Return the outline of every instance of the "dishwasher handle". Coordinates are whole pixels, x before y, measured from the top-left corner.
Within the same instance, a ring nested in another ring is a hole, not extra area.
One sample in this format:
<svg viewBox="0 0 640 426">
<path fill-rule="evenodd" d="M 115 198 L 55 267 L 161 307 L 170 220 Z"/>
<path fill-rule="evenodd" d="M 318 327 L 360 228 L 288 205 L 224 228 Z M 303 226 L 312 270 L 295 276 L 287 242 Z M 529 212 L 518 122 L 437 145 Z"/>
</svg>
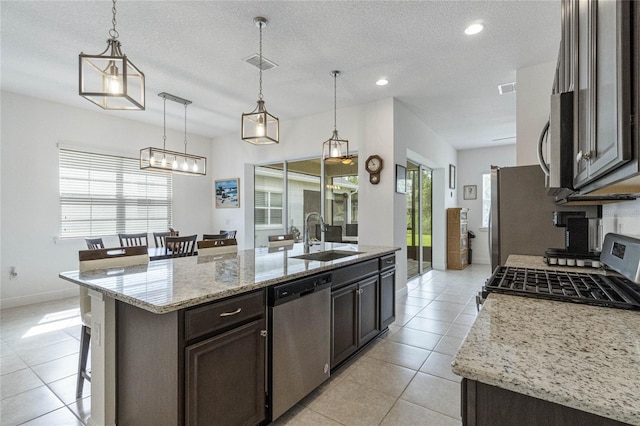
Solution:
<svg viewBox="0 0 640 426">
<path fill-rule="evenodd" d="M 276 306 L 311 294 L 330 287 L 332 282 L 331 278 L 331 274 L 322 274 L 282 284 L 272 286 L 268 288 L 268 306 Z"/>
</svg>

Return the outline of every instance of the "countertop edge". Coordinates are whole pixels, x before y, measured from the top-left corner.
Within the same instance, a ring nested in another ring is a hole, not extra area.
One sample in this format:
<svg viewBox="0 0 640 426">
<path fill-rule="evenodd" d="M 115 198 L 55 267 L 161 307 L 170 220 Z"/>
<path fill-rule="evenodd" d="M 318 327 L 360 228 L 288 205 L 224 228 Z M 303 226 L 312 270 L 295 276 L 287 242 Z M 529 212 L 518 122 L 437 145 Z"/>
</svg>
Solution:
<svg viewBox="0 0 640 426">
<path fill-rule="evenodd" d="M 329 262 L 319 262 L 323 264 L 311 270 L 294 273 L 281 277 L 266 280 L 256 283 L 248 284 L 232 289 L 217 292 L 170 304 L 160 305 L 149 303 L 142 300 L 124 295 L 121 293 L 110 290 L 103 287 L 92 285 L 83 281 L 75 279 L 64 274 L 72 271 L 61 272 L 58 276 L 62 279 L 103 294 L 114 299 L 156 314 L 163 314 L 200 305 L 233 296 L 242 294 L 292 280 L 301 278 L 336 269 L 353 264 L 377 258 L 400 251 L 400 247 L 389 247 L 373 253 L 364 253 L 358 254 L 356 259 L 341 259 L 339 263 Z"/>
<path fill-rule="evenodd" d="M 518 379 L 521 375 L 516 373 L 517 367 L 509 366 L 502 362 L 498 354 L 492 353 L 496 361 L 488 361 L 486 357 L 488 352 L 479 355 L 478 359 L 471 359 L 469 354 L 470 348 L 477 346 L 483 335 L 474 333 L 475 322 L 470 331 L 451 362 L 451 371 L 458 376 L 490 385 L 514 392 L 596 415 L 633 425 L 640 425 L 640 410 L 629 405 L 628 401 L 603 398 L 592 398 L 579 392 L 569 392 L 563 394 L 554 389 L 560 383 L 548 383 L 542 378 L 532 381 L 531 377 L 523 376 L 523 380 Z M 557 302 L 528 298 L 524 298 L 530 303 L 553 303 L 562 304 L 568 302 Z M 522 296 L 508 295 L 498 295 L 502 298 L 522 299 Z M 482 314 L 482 309 L 476 322 L 480 319 L 480 323 L 486 322 L 484 318 L 479 318 Z M 591 307 L 595 309 L 613 309 L 611 308 Z M 611 313 L 618 312 L 614 308 Z M 500 340 L 502 345 L 507 343 Z M 488 301 L 494 296 L 490 295 Z M 630 311 L 620 310 L 626 313 Z M 492 327 L 498 326 L 492 323 Z M 478 325 L 482 328 L 486 325 Z M 482 359 L 481 364 L 477 360 Z M 575 305 L 581 307 L 585 305 Z"/>
</svg>

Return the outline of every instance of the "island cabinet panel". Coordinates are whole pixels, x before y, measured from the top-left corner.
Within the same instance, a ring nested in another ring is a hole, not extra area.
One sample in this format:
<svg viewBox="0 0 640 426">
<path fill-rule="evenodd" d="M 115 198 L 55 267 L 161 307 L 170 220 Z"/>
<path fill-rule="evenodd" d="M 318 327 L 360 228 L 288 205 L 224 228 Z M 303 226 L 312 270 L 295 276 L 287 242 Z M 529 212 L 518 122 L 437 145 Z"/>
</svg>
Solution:
<svg viewBox="0 0 640 426">
<path fill-rule="evenodd" d="M 186 404 L 185 421 L 186 425 L 256 425 L 264 419 L 265 407 L 265 340 L 261 333 L 267 326 L 263 318 L 187 347 L 185 359 L 185 398 Z"/>
<path fill-rule="evenodd" d="M 163 314 L 152 313 L 122 302 L 116 305 L 117 329 L 117 425 L 252 425 L 261 423 L 266 417 L 265 357 L 266 339 L 265 292 L 261 290 L 186 309 Z"/>
<path fill-rule="evenodd" d="M 117 326 L 117 397 L 117 425 L 136 425 L 182 424 L 182 371 L 179 367 L 182 363 L 182 339 L 179 324 L 179 311 L 163 314 L 155 314 L 122 302 L 117 302 L 116 306 Z"/>
<path fill-rule="evenodd" d="M 537 426 L 541 425 L 554 426 L 583 426 L 587 425 L 610 426 L 621 426 L 627 424 L 565 406 L 468 379 L 462 379 L 462 421 L 464 426 Z"/>
<path fill-rule="evenodd" d="M 395 254 L 380 257 L 380 330 L 384 330 L 389 325 L 395 321 L 395 281 L 396 277 L 395 262 L 396 258 Z"/>
<path fill-rule="evenodd" d="M 332 338 L 331 343 L 331 366 L 332 368 L 346 359 L 358 349 L 357 308 L 357 295 L 358 283 L 356 283 L 342 288 L 333 292 L 331 296 L 331 307 L 332 311 L 331 320 L 332 327 L 331 334 Z"/>
<path fill-rule="evenodd" d="M 379 258 L 345 267 L 332 272 L 331 335 L 331 368 L 334 369 L 373 339 L 381 332 L 380 323 L 380 296 Z"/>
<path fill-rule="evenodd" d="M 357 293 L 358 299 L 358 317 L 359 334 L 358 345 L 362 346 L 378 335 L 380 331 L 379 312 L 380 314 L 379 303 L 379 278 L 377 275 L 359 283 L 359 288 Z"/>
</svg>

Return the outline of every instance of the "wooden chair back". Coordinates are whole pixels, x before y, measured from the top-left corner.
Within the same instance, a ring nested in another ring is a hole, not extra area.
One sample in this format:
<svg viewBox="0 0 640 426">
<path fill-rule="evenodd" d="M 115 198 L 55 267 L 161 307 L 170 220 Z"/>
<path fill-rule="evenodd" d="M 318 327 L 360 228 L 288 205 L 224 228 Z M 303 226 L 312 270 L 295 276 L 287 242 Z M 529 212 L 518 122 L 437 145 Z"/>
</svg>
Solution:
<svg viewBox="0 0 640 426">
<path fill-rule="evenodd" d="M 148 246 L 148 238 L 147 233 L 133 233 L 129 234 L 125 233 L 119 233 L 118 235 L 121 247 L 144 246 Z"/>
<path fill-rule="evenodd" d="M 85 241 L 89 250 L 103 249 L 104 248 L 104 244 L 102 238 L 85 238 Z"/>
<path fill-rule="evenodd" d="M 220 230 L 220 234 L 226 234 L 227 236 L 227 238 L 236 238 L 237 230 L 230 230 L 226 231 L 224 230 Z"/>
<path fill-rule="evenodd" d="M 203 234 L 203 240 L 220 240 L 229 238 L 226 232 L 218 234 Z"/>
<path fill-rule="evenodd" d="M 279 234 L 277 235 L 272 235 L 268 236 L 268 248 L 279 247 L 289 245 L 294 245 L 294 239 L 293 234 Z"/>
<path fill-rule="evenodd" d="M 149 263 L 149 258 L 146 246 L 134 246 L 132 247 L 123 247 L 107 248 L 91 250 L 83 250 L 79 251 L 79 269 L 81 272 L 98 269 L 105 269 Z"/>
<path fill-rule="evenodd" d="M 234 238 L 230 238 L 228 239 L 207 240 L 197 241 L 198 252 L 198 256 L 206 256 L 220 254 L 237 252 L 237 240 Z"/>
<path fill-rule="evenodd" d="M 149 258 L 146 246 L 135 246 L 133 247 L 125 247 L 107 248 L 84 250 L 79 251 L 79 270 L 82 272 L 99 269 L 105 269 L 144 264 L 149 263 Z M 91 302 L 87 287 L 79 286 L 80 298 L 80 307 L 81 317 L 84 324 L 86 316 L 91 310 Z M 90 327 L 90 323 L 85 325 Z"/>
<path fill-rule="evenodd" d="M 179 257 L 192 256 L 194 253 L 196 245 L 197 234 L 187 236 L 169 236 L 165 237 L 165 241 L 168 255 L 169 253 L 171 257 Z"/>
<path fill-rule="evenodd" d="M 171 231 L 166 231 L 168 232 L 153 232 L 154 242 L 156 247 L 165 247 L 165 237 L 170 236 L 171 236 Z"/>
</svg>

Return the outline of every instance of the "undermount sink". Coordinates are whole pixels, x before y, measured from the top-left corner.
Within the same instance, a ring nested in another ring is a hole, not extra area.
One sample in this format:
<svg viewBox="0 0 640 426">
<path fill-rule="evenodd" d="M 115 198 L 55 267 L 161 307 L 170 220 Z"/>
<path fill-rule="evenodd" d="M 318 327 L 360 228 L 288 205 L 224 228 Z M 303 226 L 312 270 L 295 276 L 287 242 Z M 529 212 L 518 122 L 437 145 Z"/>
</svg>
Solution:
<svg viewBox="0 0 640 426">
<path fill-rule="evenodd" d="M 357 255 L 363 252 L 352 251 L 328 250 L 329 251 L 324 251 L 295 256 L 291 256 L 291 258 L 307 260 L 326 262 L 331 261 L 345 257 Z"/>
</svg>

